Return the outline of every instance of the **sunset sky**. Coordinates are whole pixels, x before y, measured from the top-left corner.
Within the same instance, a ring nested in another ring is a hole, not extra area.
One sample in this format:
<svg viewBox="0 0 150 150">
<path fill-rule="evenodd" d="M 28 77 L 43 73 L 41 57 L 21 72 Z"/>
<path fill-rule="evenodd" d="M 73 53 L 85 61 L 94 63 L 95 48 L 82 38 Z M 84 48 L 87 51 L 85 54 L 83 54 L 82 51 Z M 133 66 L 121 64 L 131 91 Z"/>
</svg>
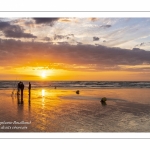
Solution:
<svg viewBox="0 0 150 150">
<path fill-rule="evenodd" d="M 75 18 L 70 18 L 0 18 L 0 80 L 59 80 L 88 80 L 113 81 L 120 80 L 124 81 L 139 80 L 143 81 L 148 80 L 150 81 L 150 18 Z"/>
</svg>

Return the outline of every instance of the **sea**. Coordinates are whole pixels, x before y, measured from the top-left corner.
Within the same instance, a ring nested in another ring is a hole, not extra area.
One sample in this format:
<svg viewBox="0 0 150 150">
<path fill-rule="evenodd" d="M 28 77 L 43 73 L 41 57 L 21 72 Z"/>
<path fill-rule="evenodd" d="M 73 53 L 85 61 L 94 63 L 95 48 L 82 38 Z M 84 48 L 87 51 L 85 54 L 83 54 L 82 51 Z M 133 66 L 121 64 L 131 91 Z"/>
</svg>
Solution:
<svg viewBox="0 0 150 150">
<path fill-rule="evenodd" d="M 104 88 L 150 88 L 150 81 L 30 81 L 32 85 L 32 88 L 49 88 L 54 87 L 71 88 Z M 0 81 L 0 89 L 13 89 L 17 87 L 17 83 L 20 81 Z M 28 81 L 23 81 L 25 88 L 27 88 L 29 83 Z"/>
</svg>

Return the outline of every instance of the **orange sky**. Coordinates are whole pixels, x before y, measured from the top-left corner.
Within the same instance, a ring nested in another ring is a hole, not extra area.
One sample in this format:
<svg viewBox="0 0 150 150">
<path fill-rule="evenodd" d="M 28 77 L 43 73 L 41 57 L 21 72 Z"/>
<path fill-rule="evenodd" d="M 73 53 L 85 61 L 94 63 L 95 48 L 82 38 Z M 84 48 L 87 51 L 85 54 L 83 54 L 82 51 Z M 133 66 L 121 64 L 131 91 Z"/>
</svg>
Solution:
<svg viewBox="0 0 150 150">
<path fill-rule="evenodd" d="M 3 74 L 3 72 L 0 76 L 1 79 L 6 80 L 26 80 L 30 81 L 35 80 L 42 80 L 40 81 L 53 80 L 55 81 L 60 80 L 58 81 L 65 80 L 75 80 L 79 81 L 82 80 L 86 81 L 90 80 L 103 81 L 141 81 L 143 78 L 143 81 L 147 81 L 150 80 L 149 75 L 149 73 L 143 73 L 145 74 L 138 72 L 133 72 L 117 71 L 98 72 L 88 72 L 76 71 L 58 70 L 52 70 L 50 71 L 44 70 L 29 72 L 30 73 L 20 70 L 20 73 L 11 73 Z M 43 77 L 43 71 L 45 75 Z"/>
<path fill-rule="evenodd" d="M 150 80 L 150 57 L 149 30 L 144 30 L 150 28 L 148 23 L 150 19 L 139 18 L 139 19 L 134 18 L 130 19 L 122 18 L 0 18 L 0 80 L 79 80 L 89 80 L 112 81 L 127 81 L 138 80 L 143 81 Z M 140 28 L 145 25 L 145 28 Z"/>
</svg>

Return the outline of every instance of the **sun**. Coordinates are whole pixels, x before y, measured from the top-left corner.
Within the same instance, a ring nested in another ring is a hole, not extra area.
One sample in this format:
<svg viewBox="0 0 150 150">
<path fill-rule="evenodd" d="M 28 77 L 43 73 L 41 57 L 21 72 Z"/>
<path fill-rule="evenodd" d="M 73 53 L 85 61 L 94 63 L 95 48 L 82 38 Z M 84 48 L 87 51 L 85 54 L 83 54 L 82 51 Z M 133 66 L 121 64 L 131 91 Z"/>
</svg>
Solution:
<svg viewBox="0 0 150 150">
<path fill-rule="evenodd" d="M 46 76 L 47 76 L 45 71 L 43 71 L 41 75 L 42 78 L 46 78 Z"/>
<path fill-rule="evenodd" d="M 49 78 L 53 73 L 53 71 L 51 70 L 39 70 L 39 71 L 35 73 L 39 74 L 40 77 L 44 79 L 47 78 Z"/>
</svg>

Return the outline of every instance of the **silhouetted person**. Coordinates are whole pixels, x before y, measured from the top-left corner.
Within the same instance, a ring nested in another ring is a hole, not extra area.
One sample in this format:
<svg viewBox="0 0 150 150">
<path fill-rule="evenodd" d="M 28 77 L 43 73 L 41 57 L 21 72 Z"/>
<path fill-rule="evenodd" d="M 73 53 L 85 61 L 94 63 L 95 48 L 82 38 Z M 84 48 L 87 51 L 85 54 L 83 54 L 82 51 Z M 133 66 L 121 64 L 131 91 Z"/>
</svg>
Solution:
<svg viewBox="0 0 150 150">
<path fill-rule="evenodd" d="M 20 83 L 21 95 L 21 100 L 23 100 L 23 94 L 24 86 L 23 82 Z"/>
<path fill-rule="evenodd" d="M 17 95 L 21 94 L 19 93 L 21 88 L 20 87 L 21 81 L 20 81 L 17 86 Z"/>
<path fill-rule="evenodd" d="M 29 81 L 29 90 L 31 90 L 31 83 Z"/>
<path fill-rule="evenodd" d="M 29 92 L 29 99 L 30 101 L 31 89 L 31 83 L 29 81 L 29 88 L 28 86 Z"/>
</svg>

